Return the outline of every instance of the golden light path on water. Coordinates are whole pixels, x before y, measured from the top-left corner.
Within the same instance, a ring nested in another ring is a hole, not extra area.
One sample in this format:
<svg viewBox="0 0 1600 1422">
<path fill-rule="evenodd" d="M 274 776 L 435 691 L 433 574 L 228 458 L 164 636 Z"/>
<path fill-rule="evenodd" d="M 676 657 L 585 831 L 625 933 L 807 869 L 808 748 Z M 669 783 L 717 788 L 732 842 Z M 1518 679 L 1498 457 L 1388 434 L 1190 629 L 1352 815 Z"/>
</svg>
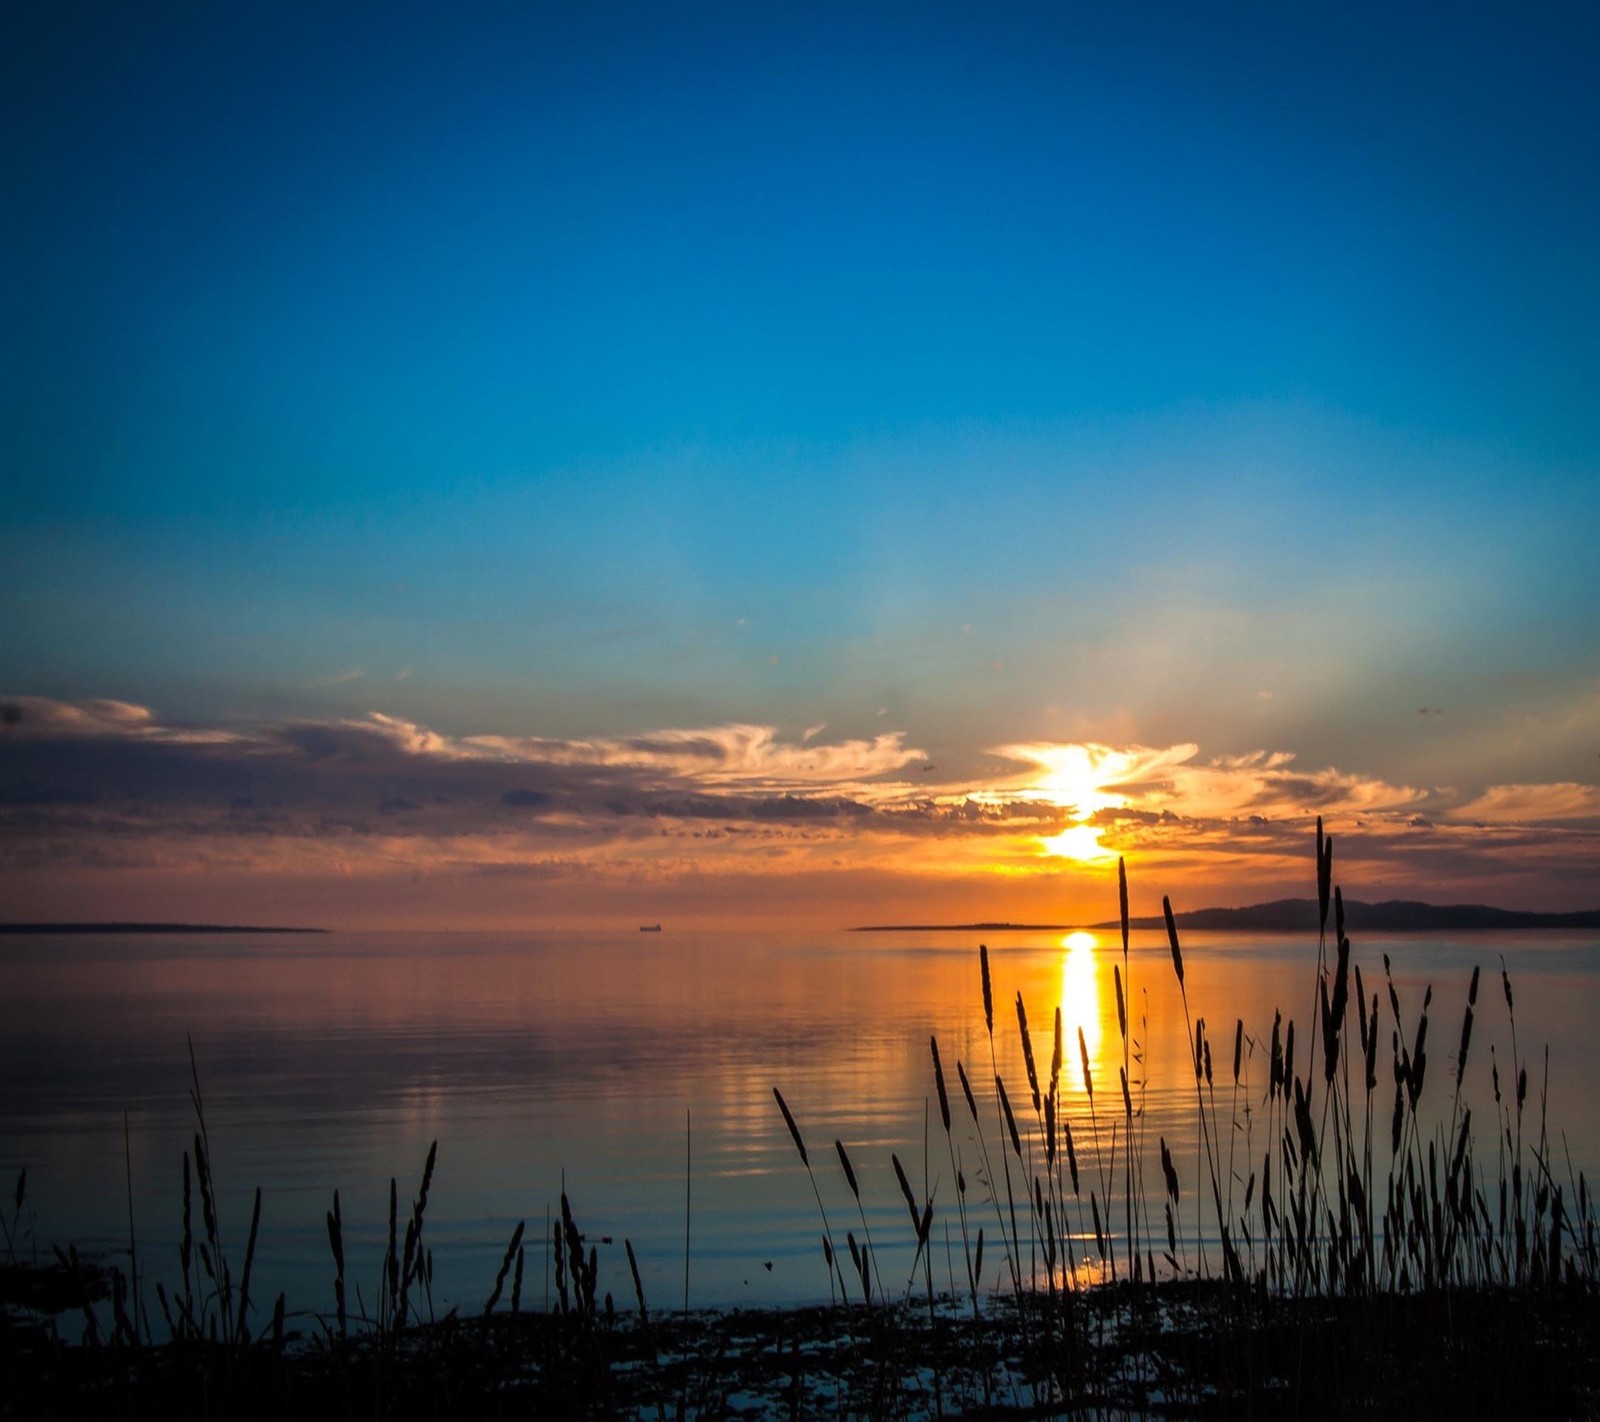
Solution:
<svg viewBox="0 0 1600 1422">
<path fill-rule="evenodd" d="M 1099 1076 L 1102 1028 L 1097 937 L 1092 933 L 1080 929 L 1061 937 L 1060 988 L 1059 1002 L 1062 1021 L 1064 1061 L 1061 1086 L 1063 1098 L 1076 1097 L 1079 1104 L 1073 1108 L 1075 1114 L 1081 1110 L 1086 1093 L 1082 1061 L 1086 1053 L 1090 1070 Z M 1075 1257 L 1071 1265 L 1074 1286 L 1082 1287 L 1106 1281 L 1109 1276 L 1106 1261 L 1095 1252 L 1092 1232 L 1080 1217 L 1073 1232 Z"/>
<path fill-rule="evenodd" d="M 1080 1030 L 1091 1067 L 1098 1063 L 1102 1038 L 1097 953 L 1098 941 L 1092 933 L 1080 930 L 1062 937 L 1060 1005 L 1066 1063 L 1063 1068 L 1064 1087 L 1079 1095 L 1085 1094 L 1080 1051 L 1075 1049 Z"/>
</svg>

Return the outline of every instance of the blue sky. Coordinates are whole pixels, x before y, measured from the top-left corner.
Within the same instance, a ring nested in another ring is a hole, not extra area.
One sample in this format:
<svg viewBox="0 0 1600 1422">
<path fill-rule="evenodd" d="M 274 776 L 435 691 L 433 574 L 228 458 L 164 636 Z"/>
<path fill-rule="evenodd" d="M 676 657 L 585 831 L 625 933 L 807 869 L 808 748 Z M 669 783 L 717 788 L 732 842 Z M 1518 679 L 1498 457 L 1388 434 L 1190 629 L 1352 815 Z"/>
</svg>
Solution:
<svg viewBox="0 0 1600 1422">
<path fill-rule="evenodd" d="M 232 727 L 391 717 L 447 735 L 587 739 L 744 724 L 862 744 L 891 731 L 937 766 L 952 799 L 1007 772 L 994 748 L 1048 742 L 1197 748 L 1198 762 L 1263 752 L 1429 794 L 1433 811 L 1474 804 L 1497 786 L 1542 786 L 1589 863 L 1600 735 L 1596 538 L 1600 534 L 1598 21 L 1579 9 L 1373 7 L 1296 15 L 1268 7 L 533 7 L 397 8 L 52 9 L 28 16 L 5 55 L 4 265 L 0 548 L 8 607 L 1 691 L 66 706 L 97 697 L 149 707 L 161 725 Z"/>
</svg>

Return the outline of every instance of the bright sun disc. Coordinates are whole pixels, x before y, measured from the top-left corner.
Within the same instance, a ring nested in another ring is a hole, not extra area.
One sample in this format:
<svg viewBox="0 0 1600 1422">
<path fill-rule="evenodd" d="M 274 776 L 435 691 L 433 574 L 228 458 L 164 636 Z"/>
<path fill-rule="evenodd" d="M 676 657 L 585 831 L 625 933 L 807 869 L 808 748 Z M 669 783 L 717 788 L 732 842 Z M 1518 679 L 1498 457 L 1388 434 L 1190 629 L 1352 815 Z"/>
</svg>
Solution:
<svg viewBox="0 0 1600 1422">
<path fill-rule="evenodd" d="M 1082 862 L 1091 862 L 1108 857 L 1108 852 L 1099 841 L 1098 831 L 1089 825 L 1074 825 L 1054 836 L 1045 838 L 1041 841 L 1048 853 Z"/>
</svg>

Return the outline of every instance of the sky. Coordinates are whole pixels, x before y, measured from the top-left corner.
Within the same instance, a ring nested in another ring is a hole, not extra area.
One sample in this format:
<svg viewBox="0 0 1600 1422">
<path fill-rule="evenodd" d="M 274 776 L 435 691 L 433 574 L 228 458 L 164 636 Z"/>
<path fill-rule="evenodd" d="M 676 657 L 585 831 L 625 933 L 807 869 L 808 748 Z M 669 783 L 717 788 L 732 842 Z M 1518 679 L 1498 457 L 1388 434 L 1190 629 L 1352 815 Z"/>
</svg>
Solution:
<svg viewBox="0 0 1600 1422">
<path fill-rule="evenodd" d="M 653 922 L 817 926 L 946 919 L 1093 921 L 1115 913 L 1115 859 L 1126 859 L 1137 912 L 1311 894 L 1314 818 L 1324 816 L 1347 894 L 1567 909 L 1600 905 L 1600 557 L 1600 17 L 1586 7 L 1181 5 L 64 6 L 32 7 L 1 54 L 0 261 L 0 917 L 190 919 L 445 927 Z"/>
</svg>

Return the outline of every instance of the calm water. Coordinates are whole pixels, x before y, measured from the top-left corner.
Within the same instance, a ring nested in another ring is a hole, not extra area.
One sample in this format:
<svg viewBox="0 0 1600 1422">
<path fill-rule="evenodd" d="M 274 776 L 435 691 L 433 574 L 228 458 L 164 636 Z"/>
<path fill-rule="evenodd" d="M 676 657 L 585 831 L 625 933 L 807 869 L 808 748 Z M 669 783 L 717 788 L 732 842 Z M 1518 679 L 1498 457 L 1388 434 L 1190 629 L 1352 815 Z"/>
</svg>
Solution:
<svg viewBox="0 0 1600 1422">
<path fill-rule="evenodd" d="M 69 1241 L 120 1263 L 127 1247 L 126 1117 L 136 1232 L 147 1278 L 177 1279 L 182 1152 L 193 1130 L 186 1037 L 193 1037 L 221 1188 L 222 1227 L 230 1255 L 241 1258 L 252 1189 L 264 1187 L 256 1292 L 310 1312 L 333 1306 L 324 1214 L 340 1189 L 351 1276 L 371 1303 L 379 1271 L 390 1175 L 399 1176 L 403 1211 L 431 1141 L 441 1143 L 426 1232 L 435 1251 L 440 1310 L 481 1308 L 517 1220 L 529 1223 L 525 1302 L 547 1297 L 546 1212 L 557 1210 L 563 1180 L 601 1259 L 601 1288 L 632 1301 L 622 1239 L 629 1237 L 640 1259 L 647 1298 L 655 1308 L 682 1305 L 686 1178 L 692 1305 L 808 1300 L 828 1296 L 815 1200 L 771 1094 L 782 1089 L 803 1130 L 836 1233 L 859 1226 L 833 1140 L 845 1141 L 867 1202 L 867 1219 L 889 1280 L 905 1281 L 910 1223 L 889 1160 L 896 1151 L 919 1191 L 926 1176 L 942 1208 L 955 1199 L 949 1156 L 933 1096 L 929 1033 L 938 1033 L 976 1223 L 995 1224 L 979 1183 L 981 1157 L 954 1077 L 958 1058 L 977 1090 L 993 1166 L 1001 1166 L 975 935 L 340 935 L 326 937 L 93 937 L 0 939 L 0 1193 L 8 1205 L 16 1172 L 26 1166 L 25 1250 Z M 1498 968 L 1504 953 L 1512 976 L 1522 1049 L 1536 1102 L 1548 1043 L 1551 1129 L 1592 1180 L 1600 1163 L 1600 935 L 1471 934 L 1357 941 L 1367 988 L 1385 1000 L 1379 1091 L 1392 1091 L 1386 1061 L 1390 1025 L 1380 954 L 1392 959 L 1409 1037 L 1427 983 L 1434 986 L 1426 1099 L 1447 1108 L 1468 978 L 1475 963 L 1485 969 L 1466 1087 L 1480 1125 L 1479 1151 L 1493 1154 L 1490 1048 L 1509 1061 L 1510 1040 Z M 998 1063 L 1019 1116 L 1032 1121 L 1014 1002 L 1020 991 L 1042 1073 L 1048 1073 L 1054 1008 L 1063 1012 L 1069 1044 L 1061 1080 L 1088 1190 L 1096 1138 L 1108 1154 L 1119 1121 L 1122 1057 L 1111 969 L 1121 945 L 1108 936 L 990 934 Z M 1302 1045 L 1311 1016 L 1316 944 L 1264 936 L 1185 935 L 1188 1002 L 1208 1020 L 1220 1118 L 1228 1131 L 1235 1019 L 1242 1017 L 1256 1047 L 1247 1045 L 1232 1144 L 1241 1193 L 1251 1158 L 1260 1161 L 1265 1132 L 1258 1129 L 1274 1006 L 1298 1022 Z M 1164 936 L 1134 935 L 1131 1014 L 1143 1050 L 1143 1131 L 1173 1145 L 1187 1202 L 1195 1200 L 1197 1121 L 1187 1031 Z M 1092 1065 L 1092 1113 L 1075 1033 L 1081 1025 Z M 950 1277 L 940 1224 L 938 1268 Z"/>
</svg>

